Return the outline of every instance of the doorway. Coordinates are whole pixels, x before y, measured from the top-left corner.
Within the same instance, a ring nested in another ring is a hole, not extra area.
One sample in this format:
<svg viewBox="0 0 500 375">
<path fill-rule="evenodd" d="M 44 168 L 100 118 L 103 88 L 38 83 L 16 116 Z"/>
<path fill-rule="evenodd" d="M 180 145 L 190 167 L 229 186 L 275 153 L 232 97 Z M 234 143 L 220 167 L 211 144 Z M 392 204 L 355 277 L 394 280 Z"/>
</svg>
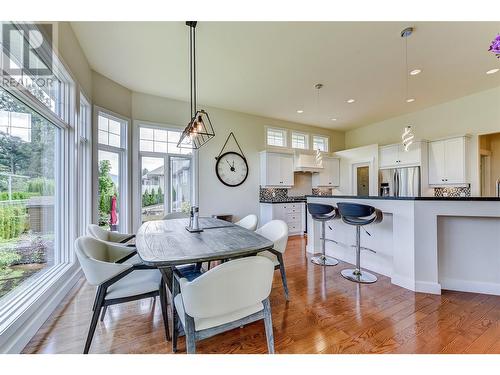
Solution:
<svg viewBox="0 0 500 375">
<path fill-rule="evenodd" d="M 370 196 L 370 163 L 361 163 L 353 165 L 353 185 L 352 193 L 358 196 Z"/>
<path fill-rule="evenodd" d="M 496 196 L 497 194 L 497 182 L 500 181 L 500 133 L 495 133 L 485 134 L 479 136 L 479 155 L 480 185 L 481 196 L 487 197 Z"/>
</svg>

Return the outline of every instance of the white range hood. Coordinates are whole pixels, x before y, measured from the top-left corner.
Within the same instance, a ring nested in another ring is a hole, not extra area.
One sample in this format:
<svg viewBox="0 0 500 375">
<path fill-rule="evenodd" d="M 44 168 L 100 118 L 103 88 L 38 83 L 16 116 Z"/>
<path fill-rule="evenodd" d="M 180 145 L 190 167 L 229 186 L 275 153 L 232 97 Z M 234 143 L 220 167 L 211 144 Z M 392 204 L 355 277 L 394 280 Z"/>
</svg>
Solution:
<svg viewBox="0 0 500 375">
<path fill-rule="evenodd" d="M 321 160 L 318 160 L 316 153 L 312 154 L 302 153 L 294 153 L 294 172 L 311 172 L 309 173 L 321 172 L 324 168 Z"/>
</svg>

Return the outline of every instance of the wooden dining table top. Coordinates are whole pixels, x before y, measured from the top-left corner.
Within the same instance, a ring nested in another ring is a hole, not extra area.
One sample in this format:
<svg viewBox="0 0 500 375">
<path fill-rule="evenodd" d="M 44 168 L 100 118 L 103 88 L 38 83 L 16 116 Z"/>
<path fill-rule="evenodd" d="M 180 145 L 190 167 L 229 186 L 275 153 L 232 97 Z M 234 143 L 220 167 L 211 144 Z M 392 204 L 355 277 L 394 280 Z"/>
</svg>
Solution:
<svg viewBox="0 0 500 375">
<path fill-rule="evenodd" d="M 142 261 L 147 265 L 159 267 L 169 267 L 177 265 L 218 260 L 253 255 L 265 250 L 273 249 L 273 242 L 254 232 L 229 222 L 214 218 L 201 217 L 199 221 L 202 232 L 192 233 L 186 230 L 190 220 L 186 218 L 150 221 L 141 225 L 136 235 L 136 244 L 137 252 Z"/>
</svg>

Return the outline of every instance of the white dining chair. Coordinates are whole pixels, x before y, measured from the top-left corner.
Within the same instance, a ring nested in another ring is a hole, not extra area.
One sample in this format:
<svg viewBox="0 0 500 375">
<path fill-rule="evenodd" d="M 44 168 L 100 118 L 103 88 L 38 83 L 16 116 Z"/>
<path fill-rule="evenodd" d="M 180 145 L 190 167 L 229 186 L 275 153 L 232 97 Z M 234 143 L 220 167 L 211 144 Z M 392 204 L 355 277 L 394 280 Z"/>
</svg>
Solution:
<svg viewBox="0 0 500 375">
<path fill-rule="evenodd" d="M 237 222 L 235 224 L 252 231 L 255 231 L 257 227 L 258 223 L 258 219 L 257 215 L 251 214 L 244 217 L 244 218 Z"/>
<path fill-rule="evenodd" d="M 90 236 L 102 241 L 115 243 L 118 244 L 123 244 L 127 242 L 136 236 L 132 234 L 127 234 L 110 231 L 104 229 L 95 224 L 89 224 L 87 228 L 87 232 Z M 115 263 L 125 263 L 138 264 L 143 263 L 138 256 L 136 250 L 135 245 L 121 245 L 129 249 L 127 254 L 126 252 L 121 259 L 117 259 Z"/>
<path fill-rule="evenodd" d="M 184 212 L 173 212 L 165 215 L 162 220 L 169 220 L 183 218 L 188 218 L 189 216 L 189 214 Z"/>
<path fill-rule="evenodd" d="M 84 349 L 84 355 L 89 352 L 93 336 L 102 310 L 101 320 L 103 319 L 108 306 L 141 299 L 159 296 L 167 341 L 171 339 L 168 326 L 167 305 L 166 298 L 167 294 L 165 284 L 158 269 L 141 264 L 115 263 L 121 257 L 129 250 L 125 247 L 102 241 L 89 236 L 81 236 L 75 242 L 75 251 L 85 276 L 88 283 L 98 287 L 93 308 L 93 313 L 87 338 Z"/>
<path fill-rule="evenodd" d="M 229 261 L 205 273 L 193 281 L 189 281 L 177 275 L 175 279 L 174 296 L 173 334 L 172 336 L 173 352 L 177 352 L 178 320 L 182 325 L 186 335 L 186 346 L 188 355 L 196 352 L 196 341 L 202 340 L 226 331 L 260 320 L 264 320 L 267 343 L 269 353 L 274 353 L 274 344 L 271 311 L 269 297 L 272 286 L 274 268 L 272 262 L 263 257 L 253 256 Z"/>
<path fill-rule="evenodd" d="M 273 249 L 259 253 L 257 255 L 265 257 L 272 261 L 276 269 L 280 270 L 281 277 L 286 299 L 288 302 L 289 296 L 285 268 L 283 257 L 287 246 L 288 236 L 288 227 L 287 223 L 281 220 L 272 220 L 256 230 L 256 232 L 274 243 Z"/>
</svg>

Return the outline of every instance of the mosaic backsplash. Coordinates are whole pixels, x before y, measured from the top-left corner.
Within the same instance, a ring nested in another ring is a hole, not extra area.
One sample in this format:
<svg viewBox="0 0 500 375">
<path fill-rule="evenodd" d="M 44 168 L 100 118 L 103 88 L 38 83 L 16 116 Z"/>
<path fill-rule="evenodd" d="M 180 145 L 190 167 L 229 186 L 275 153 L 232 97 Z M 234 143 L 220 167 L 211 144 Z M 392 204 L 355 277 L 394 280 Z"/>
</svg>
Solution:
<svg viewBox="0 0 500 375">
<path fill-rule="evenodd" d="M 470 187 L 457 187 L 443 188 L 439 187 L 441 188 L 434 188 L 434 196 L 437 197 L 470 197 L 471 195 L 471 191 Z"/>
<path fill-rule="evenodd" d="M 295 196 L 289 197 L 288 194 L 288 189 L 282 188 L 264 188 L 260 187 L 260 201 L 271 201 L 276 202 L 285 201 L 296 198 L 304 198 L 302 197 L 293 197 Z M 312 188 L 312 195 L 332 195 L 332 188 Z"/>
</svg>

